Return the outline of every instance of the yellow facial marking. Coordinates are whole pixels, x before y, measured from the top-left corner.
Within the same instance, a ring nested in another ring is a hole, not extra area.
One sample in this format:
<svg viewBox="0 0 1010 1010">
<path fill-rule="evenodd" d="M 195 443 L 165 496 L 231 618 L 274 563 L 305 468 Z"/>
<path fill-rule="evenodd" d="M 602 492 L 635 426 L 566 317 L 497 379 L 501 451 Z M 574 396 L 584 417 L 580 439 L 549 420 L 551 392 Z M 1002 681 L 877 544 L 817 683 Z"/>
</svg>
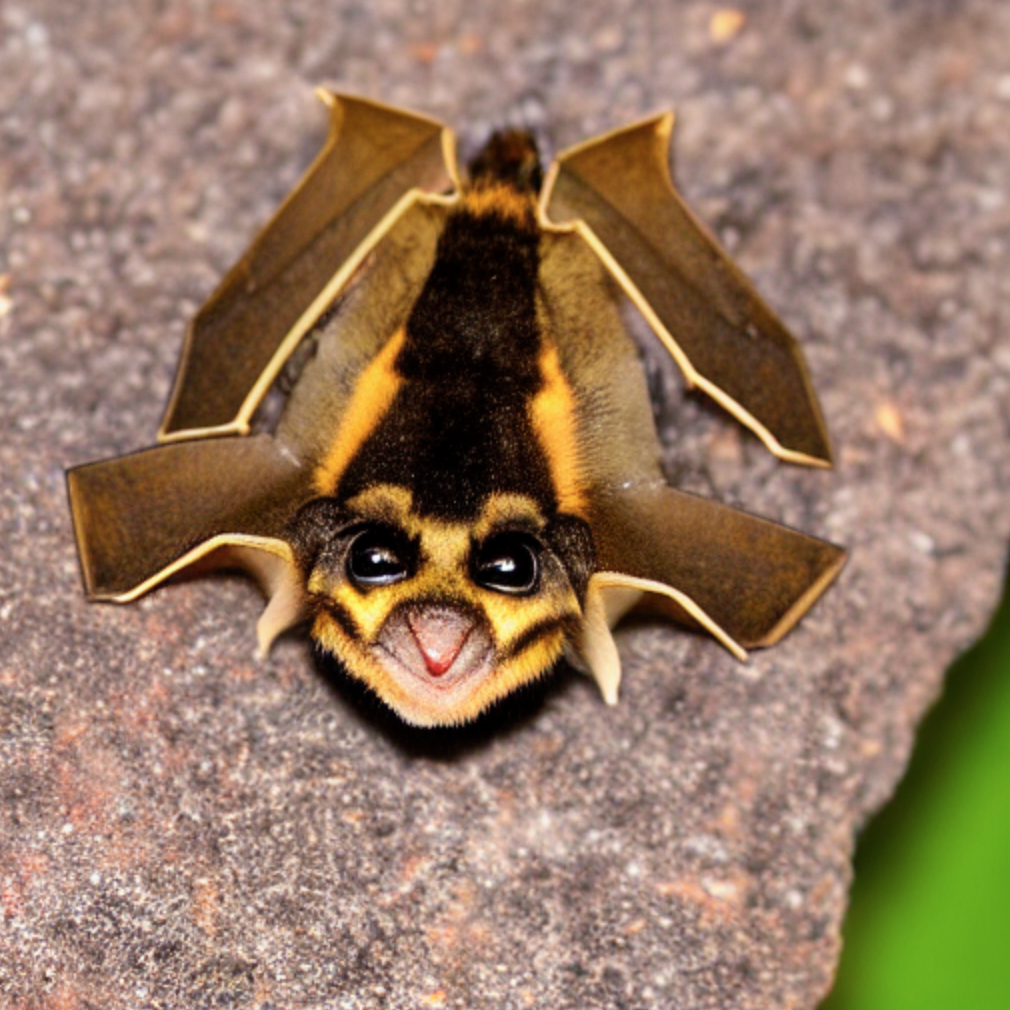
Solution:
<svg viewBox="0 0 1010 1010">
<path fill-rule="evenodd" d="M 582 481 L 577 438 L 576 405 L 573 392 L 561 369 L 556 348 L 548 343 L 541 353 L 539 361 L 543 384 L 530 406 L 531 418 L 536 436 L 548 459 L 560 511 L 584 517 L 586 505 L 585 493 Z"/>
<path fill-rule="evenodd" d="M 546 520 L 536 502 L 528 496 L 516 493 L 495 493 L 487 497 L 478 518 L 472 527 L 474 537 L 481 541 L 496 529 L 508 527 L 528 528 L 535 531 L 541 530 L 546 524 Z"/>
<path fill-rule="evenodd" d="M 536 220 L 536 199 L 534 195 L 521 192 L 514 187 L 504 184 L 490 184 L 479 186 L 464 193 L 461 202 L 461 208 L 477 217 L 496 216 L 524 228 L 534 227 Z"/>
<path fill-rule="evenodd" d="M 405 331 L 402 327 L 390 339 L 360 377 L 333 444 L 316 471 L 314 482 L 317 493 L 325 497 L 333 494 L 344 472 L 367 438 L 376 428 L 388 410 L 402 382 L 394 367 L 396 358 L 405 340 Z"/>
<path fill-rule="evenodd" d="M 412 511 L 413 497 L 412 492 L 404 487 L 388 484 L 380 484 L 368 488 L 346 502 L 347 511 L 363 522 L 382 522 L 398 527 L 411 536 L 419 534 L 420 530 L 419 521 Z"/>
</svg>

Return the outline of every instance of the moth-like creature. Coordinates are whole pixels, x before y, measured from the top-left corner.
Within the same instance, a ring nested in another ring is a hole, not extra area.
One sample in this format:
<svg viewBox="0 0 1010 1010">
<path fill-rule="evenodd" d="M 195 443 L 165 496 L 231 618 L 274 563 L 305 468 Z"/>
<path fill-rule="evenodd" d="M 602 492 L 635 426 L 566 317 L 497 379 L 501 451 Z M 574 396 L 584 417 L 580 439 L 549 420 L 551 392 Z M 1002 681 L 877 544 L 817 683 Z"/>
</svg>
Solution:
<svg viewBox="0 0 1010 1010">
<path fill-rule="evenodd" d="M 688 384 L 705 392 L 786 461 L 828 467 L 832 459 L 822 416 L 797 344 L 675 193 L 666 164 L 673 115 L 655 117 L 565 151 L 544 176 L 531 135 L 515 130 L 494 135 L 463 177 L 457 169 L 452 134 L 435 121 L 368 101 L 320 91 L 332 119 L 328 141 L 302 180 L 192 322 L 156 448 L 75 468 L 67 478 L 86 592 L 95 600 L 130 601 L 193 564 L 243 567 L 258 577 L 270 599 L 257 627 L 263 651 L 288 627 L 308 621 L 312 636 L 409 723 L 426 726 L 462 723 L 552 668 L 564 653 L 596 679 L 607 702 L 616 702 L 621 669 L 610 626 L 646 596 L 677 621 L 709 631 L 734 654 L 776 642 L 816 600 L 844 564 L 840 547 L 667 485 L 639 350 L 622 324 L 621 301 L 630 297 L 680 367 Z M 262 419 L 283 386 L 287 398 L 271 426 Z"/>
</svg>

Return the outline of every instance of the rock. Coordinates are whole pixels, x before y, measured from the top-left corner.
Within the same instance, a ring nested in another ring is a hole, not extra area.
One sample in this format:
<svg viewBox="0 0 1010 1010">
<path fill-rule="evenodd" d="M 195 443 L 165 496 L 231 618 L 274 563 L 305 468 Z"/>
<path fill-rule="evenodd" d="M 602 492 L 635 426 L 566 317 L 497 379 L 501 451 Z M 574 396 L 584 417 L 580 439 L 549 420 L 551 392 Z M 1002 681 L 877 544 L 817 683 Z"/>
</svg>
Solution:
<svg viewBox="0 0 1010 1010">
<path fill-rule="evenodd" d="M 980 632 L 997 600 L 1010 528 L 1010 344 L 1008 338 L 1010 139 L 1004 52 L 1010 9 L 984 1 L 883 5 L 847 0 L 788 13 L 753 5 L 735 36 L 713 41 L 706 4 L 544 3 L 503 17 L 496 5 L 326 4 L 303 0 L 247 5 L 33 0 L 0 11 L 0 218 L 4 223 L 0 323 L 0 787 L 5 801 L 0 826 L 0 992 L 8 1006 L 417 1008 L 816 1007 L 835 970 L 854 830 L 887 798 L 903 770 L 917 720 L 939 690 L 946 664 Z M 404 730 L 292 635 L 265 662 L 254 658 L 255 589 L 233 578 L 185 582 L 124 608 L 87 605 L 80 590 L 63 486 L 63 467 L 151 444 L 187 320 L 308 163 L 326 128 L 309 85 L 324 82 L 442 117 L 472 146 L 487 124 L 518 121 L 531 108 L 553 149 L 671 104 L 679 111 L 674 153 L 682 189 L 801 337 L 837 445 L 839 469 L 815 474 L 780 465 L 718 413 L 678 394 L 665 413 L 669 471 L 684 485 L 848 545 L 854 556 L 838 584 L 784 643 L 741 666 L 710 640 L 641 621 L 618 635 L 626 671 L 620 706 L 606 709 L 590 683 L 566 672 L 468 732 L 422 734 Z"/>
</svg>

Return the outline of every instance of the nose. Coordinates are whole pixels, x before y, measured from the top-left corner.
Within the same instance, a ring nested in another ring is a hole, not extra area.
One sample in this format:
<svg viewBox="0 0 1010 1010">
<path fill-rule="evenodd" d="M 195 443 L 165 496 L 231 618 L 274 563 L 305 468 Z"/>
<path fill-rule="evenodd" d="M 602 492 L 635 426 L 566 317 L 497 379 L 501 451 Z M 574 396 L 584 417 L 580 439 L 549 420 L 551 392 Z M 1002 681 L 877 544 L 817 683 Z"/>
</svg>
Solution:
<svg viewBox="0 0 1010 1010">
<path fill-rule="evenodd" d="M 436 678 L 444 675 L 451 667 L 467 640 L 474 626 L 472 618 L 453 609 L 442 607 L 424 607 L 409 614 L 407 620 L 412 634 L 430 675 Z"/>
</svg>

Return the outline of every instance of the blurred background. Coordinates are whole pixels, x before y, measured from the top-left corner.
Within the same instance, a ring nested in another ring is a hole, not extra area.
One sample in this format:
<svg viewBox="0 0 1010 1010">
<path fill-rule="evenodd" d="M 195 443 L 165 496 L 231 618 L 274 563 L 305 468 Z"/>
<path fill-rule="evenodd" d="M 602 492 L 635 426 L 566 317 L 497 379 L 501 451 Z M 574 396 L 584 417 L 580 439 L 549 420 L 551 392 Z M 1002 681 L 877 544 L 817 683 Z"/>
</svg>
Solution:
<svg viewBox="0 0 1010 1010">
<path fill-rule="evenodd" d="M 893 801 L 867 826 L 858 843 L 851 906 L 843 928 L 844 950 L 835 989 L 821 1010 L 956 1010 L 1002 1010 L 1010 1005 L 1010 721 L 1010 590 L 1005 584 L 1002 602 L 985 637 L 950 668 L 944 693 L 920 728 L 912 764 Z"/>
</svg>

